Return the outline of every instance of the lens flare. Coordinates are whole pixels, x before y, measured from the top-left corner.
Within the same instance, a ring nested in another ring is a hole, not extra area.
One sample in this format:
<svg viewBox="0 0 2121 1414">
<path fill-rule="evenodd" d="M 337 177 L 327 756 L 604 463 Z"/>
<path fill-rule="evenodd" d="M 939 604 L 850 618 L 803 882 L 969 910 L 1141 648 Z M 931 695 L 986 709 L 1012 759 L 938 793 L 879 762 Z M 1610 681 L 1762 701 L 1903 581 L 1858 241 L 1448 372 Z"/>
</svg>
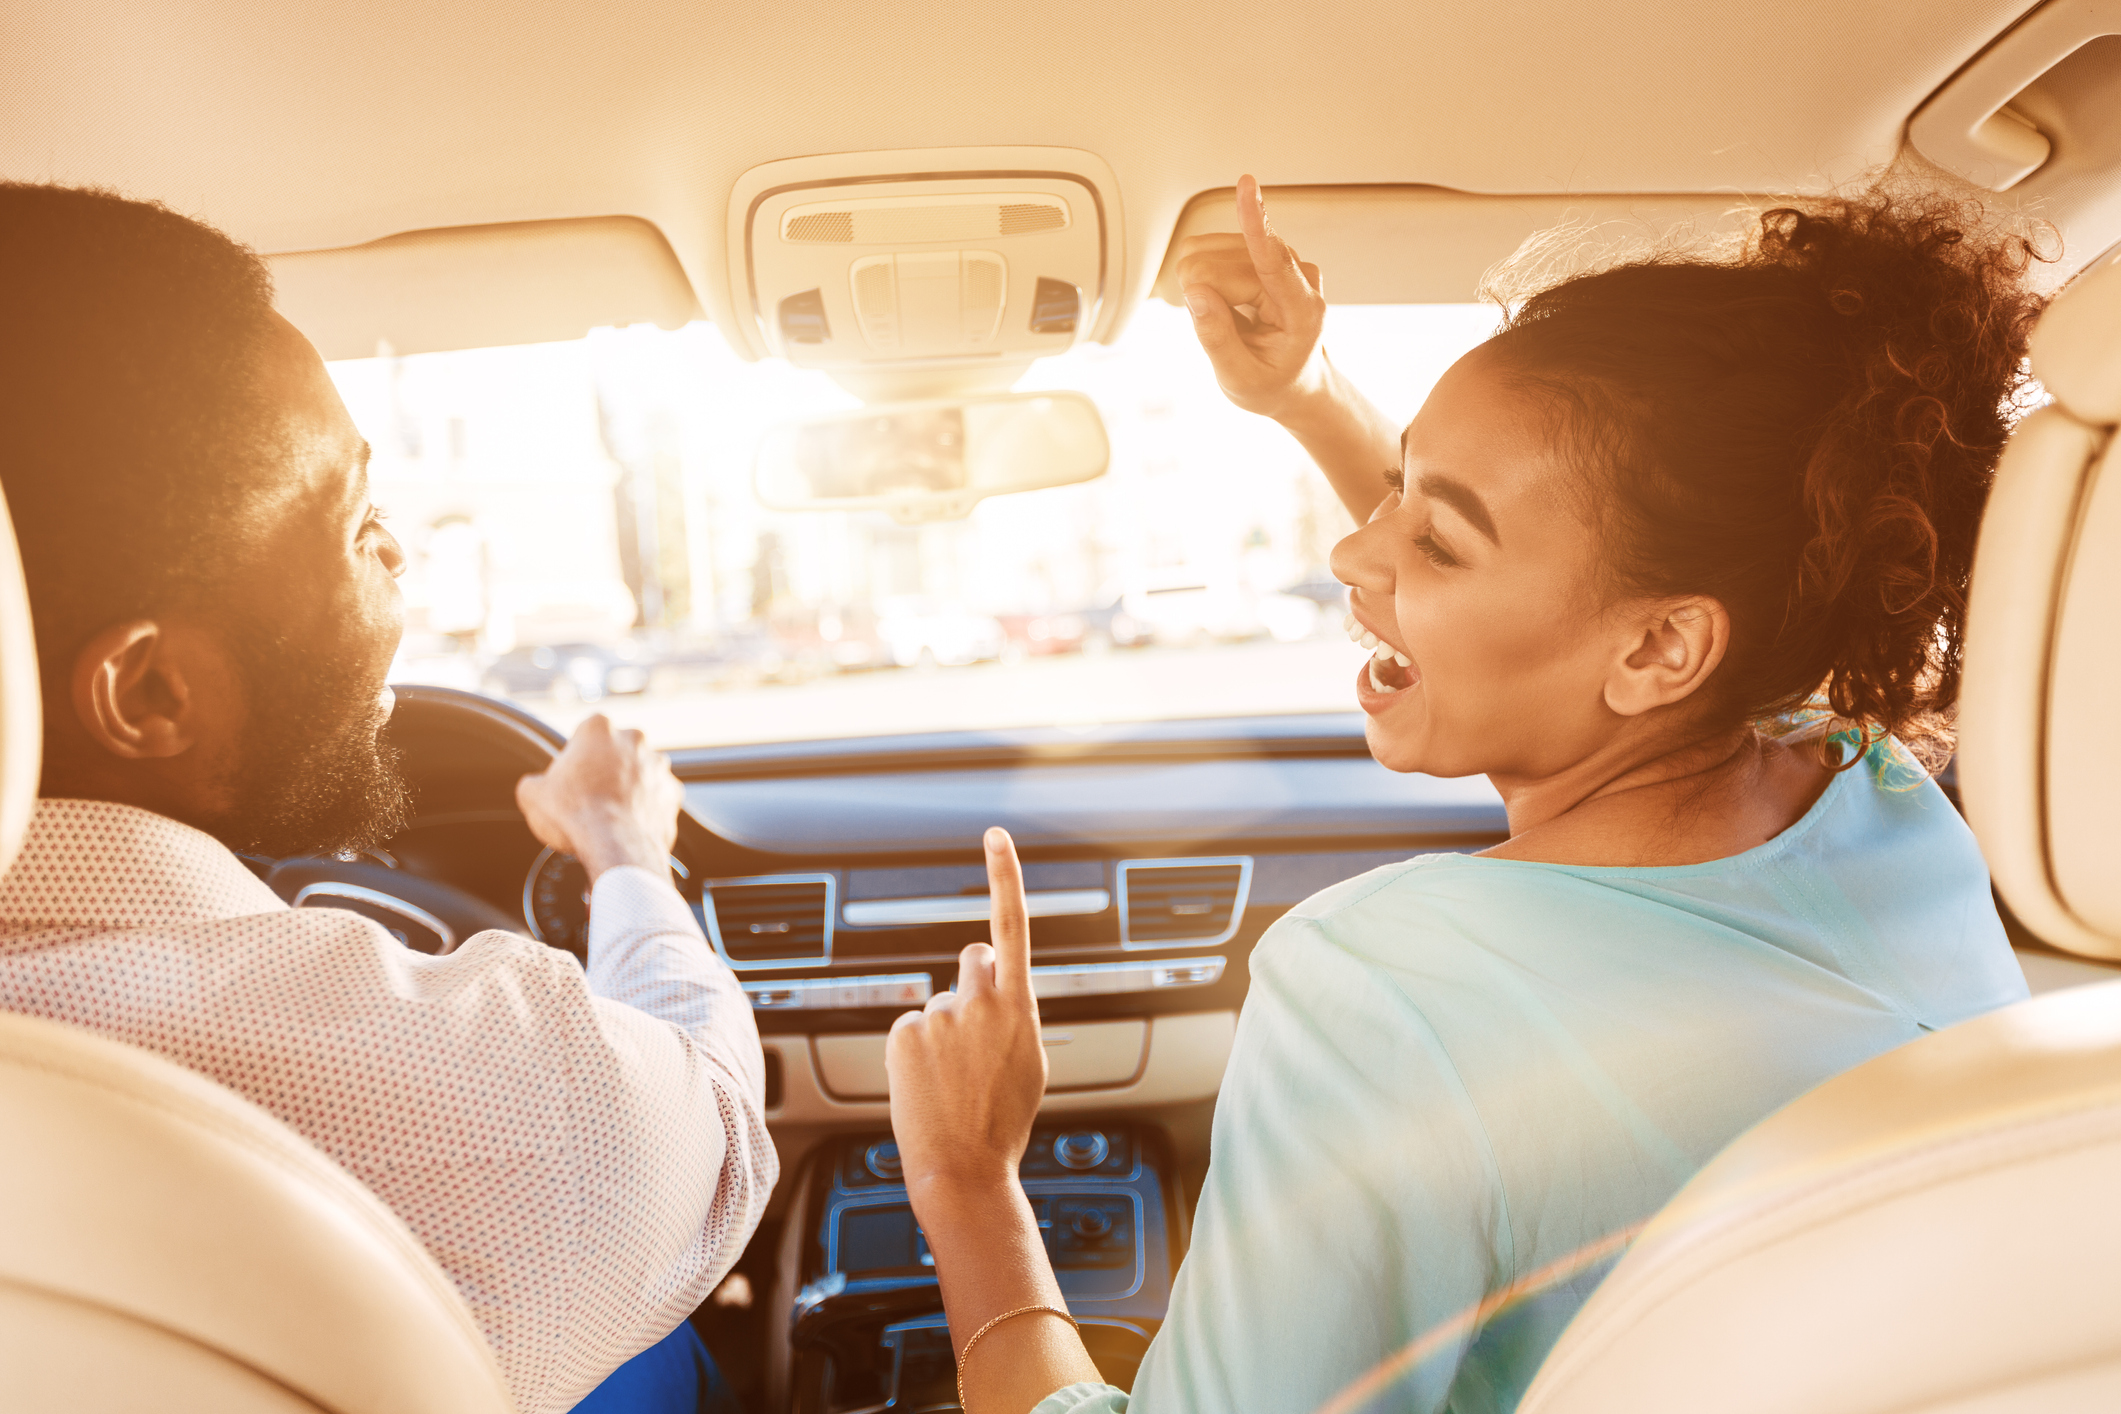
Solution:
<svg viewBox="0 0 2121 1414">
<path fill-rule="evenodd" d="M 1545 1288 L 1563 1282 L 1618 1253 L 1632 1242 L 1644 1224 L 1638 1223 L 1602 1237 L 1536 1270 L 1427 1330 L 1370 1369 L 1316 1409 L 1313 1414 L 1354 1414 L 1386 1392 L 1391 1386 L 1438 1351 L 1471 1332 L 1514 1303 Z"/>
</svg>

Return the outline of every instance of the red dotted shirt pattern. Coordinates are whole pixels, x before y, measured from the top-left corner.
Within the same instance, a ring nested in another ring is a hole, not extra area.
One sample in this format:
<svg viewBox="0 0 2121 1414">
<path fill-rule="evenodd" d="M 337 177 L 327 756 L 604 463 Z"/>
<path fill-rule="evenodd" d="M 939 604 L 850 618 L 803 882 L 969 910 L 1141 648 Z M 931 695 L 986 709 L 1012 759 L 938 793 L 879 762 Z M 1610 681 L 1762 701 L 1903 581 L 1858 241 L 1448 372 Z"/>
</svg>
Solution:
<svg viewBox="0 0 2121 1414">
<path fill-rule="evenodd" d="M 476 934 L 445 958 L 412 953 L 369 919 L 334 908 L 291 909 L 211 836 L 149 812 L 97 801 L 41 800 L 19 859 L 0 884 L 0 1008 L 69 1022 L 159 1053 L 249 1097 L 321 1148 L 396 1210 L 454 1281 L 493 1344 L 521 1414 L 567 1410 L 624 1360 L 677 1327 L 733 1265 L 760 1220 L 779 1167 L 763 1118 L 763 1059 L 748 1000 L 668 881 L 636 868 L 607 870 L 594 887 L 588 975 L 571 956 L 500 930 Z"/>
</svg>

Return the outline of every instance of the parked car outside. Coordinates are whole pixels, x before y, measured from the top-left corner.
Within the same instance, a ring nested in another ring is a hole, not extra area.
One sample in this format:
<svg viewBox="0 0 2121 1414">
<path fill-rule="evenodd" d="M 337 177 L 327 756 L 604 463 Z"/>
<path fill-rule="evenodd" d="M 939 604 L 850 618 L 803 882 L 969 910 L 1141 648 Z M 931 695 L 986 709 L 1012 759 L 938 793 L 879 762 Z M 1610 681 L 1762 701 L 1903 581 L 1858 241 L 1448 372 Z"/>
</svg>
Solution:
<svg viewBox="0 0 2121 1414">
<path fill-rule="evenodd" d="M 1160 645 L 1181 646 L 1271 638 L 1279 642 L 1294 642 L 1311 636 L 1320 622 L 1320 607 L 1312 600 L 1287 593 L 1261 592 L 1233 582 L 1213 582 L 1184 575 L 1145 582 L 1129 589 L 1120 600 L 1120 608 L 1147 631 L 1145 636 Z"/>
<path fill-rule="evenodd" d="M 902 598 L 885 601 L 877 623 L 877 636 L 893 663 L 902 667 L 925 666 L 959 666 L 1000 659 L 1007 641 L 1002 625 L 994 617 L 924 600 Z"/>
<path fill-rule="evenodd" d="M 652 664 L 650 653 L 639 643 L 629 640 L 617 644 L 571 643 L 517 647 L 487 663 L 483 677 L 487 691 L 512 696 L 549 696 L 562 701 L 596 702 L 609 696 L 639 694 L 648 688 Z"/>
<path fill-rule="evenodd" d="M 1333 578 L 1328 572 L 1320 568 L 1297 582 L 1284 586 L 1282 594 L 1308 600 L 1317 605 L 1330 622 L 1337 623 L 1341 616 L 1347 612 L 1348 586 Z"/>
<path fill-rule="evenodd" d="M 1047 656 L 1083 651 L 1088 630 L 1085 616 L 1075 613 L 1001 615 L 998 619 L 1007 637 L 1006 653 L 1014 657 Z"/>
</svg>

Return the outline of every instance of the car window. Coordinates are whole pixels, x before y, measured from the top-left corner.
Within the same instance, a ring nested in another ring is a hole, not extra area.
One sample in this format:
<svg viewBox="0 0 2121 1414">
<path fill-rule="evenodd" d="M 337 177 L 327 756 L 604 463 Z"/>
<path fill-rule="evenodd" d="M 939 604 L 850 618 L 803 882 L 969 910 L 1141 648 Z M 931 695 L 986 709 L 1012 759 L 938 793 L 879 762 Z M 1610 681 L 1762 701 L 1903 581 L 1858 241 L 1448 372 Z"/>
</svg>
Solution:
<svg viewBox="0 0 2121 1414">
<path fill-rule="evenodd" d="M 374 494 L 408 551 L 407 630 L 394 677 L 504 694 L 564 727 L 599 709 L 666 746 L 1189 717 L 1347 710 L 1360 651 L 1345 641 L 1327 555 L 1352 523 L 1295 443 L 1271 422 L 1236 410 L 1221 397 L 1183 311 L 1150 302 L 1115 346 L 1087 345 L 1034 366 L 1021 388 L 1079 390 L 1096 400 L 1112 441 L 1110 472 L 1084 484 L 990 498 L 963 519 L 902 526 L 880 512 L 773 512 L 752 494 L 753 453 L 769 427 L 859 403 L 824 374 L 738 359 L 711 327 L 602 329 L 576 342 L 335 362 L 331 373 L 373 449 Z M 1395 419 L 1409 418 L 1442 370 L 1495 327 L 1491 306 L 1348 306 L 1331 311 L 1326 340 L 1335 360 Z"/>
</svg>

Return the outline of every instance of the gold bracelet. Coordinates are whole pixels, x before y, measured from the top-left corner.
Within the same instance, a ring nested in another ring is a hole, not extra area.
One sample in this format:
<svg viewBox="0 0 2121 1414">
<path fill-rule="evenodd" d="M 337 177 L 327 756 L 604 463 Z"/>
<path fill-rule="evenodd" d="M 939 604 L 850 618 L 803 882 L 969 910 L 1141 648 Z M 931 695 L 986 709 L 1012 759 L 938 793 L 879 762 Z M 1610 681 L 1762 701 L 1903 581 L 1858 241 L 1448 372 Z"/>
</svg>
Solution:
<svg viewBox="0 0 2121 1414">
<path fill-rule="evenodd" d="M 1042 1312 L 1060 1317 L 1073 1328 L 1080 1330 L 1079 1323 L 1065 1309 L 1043 1304 L 1036 1304 L 1017 1308 L 995 1316 L 979 1327 L 967 1341 L 957 1357 L 957 1388 L 960 1411 L 966 1408 L 963 1381 L 963 1373 L 973 1349 L 982 1338 L 995 1327 L 1018 1316 Z"/>
</svg>

